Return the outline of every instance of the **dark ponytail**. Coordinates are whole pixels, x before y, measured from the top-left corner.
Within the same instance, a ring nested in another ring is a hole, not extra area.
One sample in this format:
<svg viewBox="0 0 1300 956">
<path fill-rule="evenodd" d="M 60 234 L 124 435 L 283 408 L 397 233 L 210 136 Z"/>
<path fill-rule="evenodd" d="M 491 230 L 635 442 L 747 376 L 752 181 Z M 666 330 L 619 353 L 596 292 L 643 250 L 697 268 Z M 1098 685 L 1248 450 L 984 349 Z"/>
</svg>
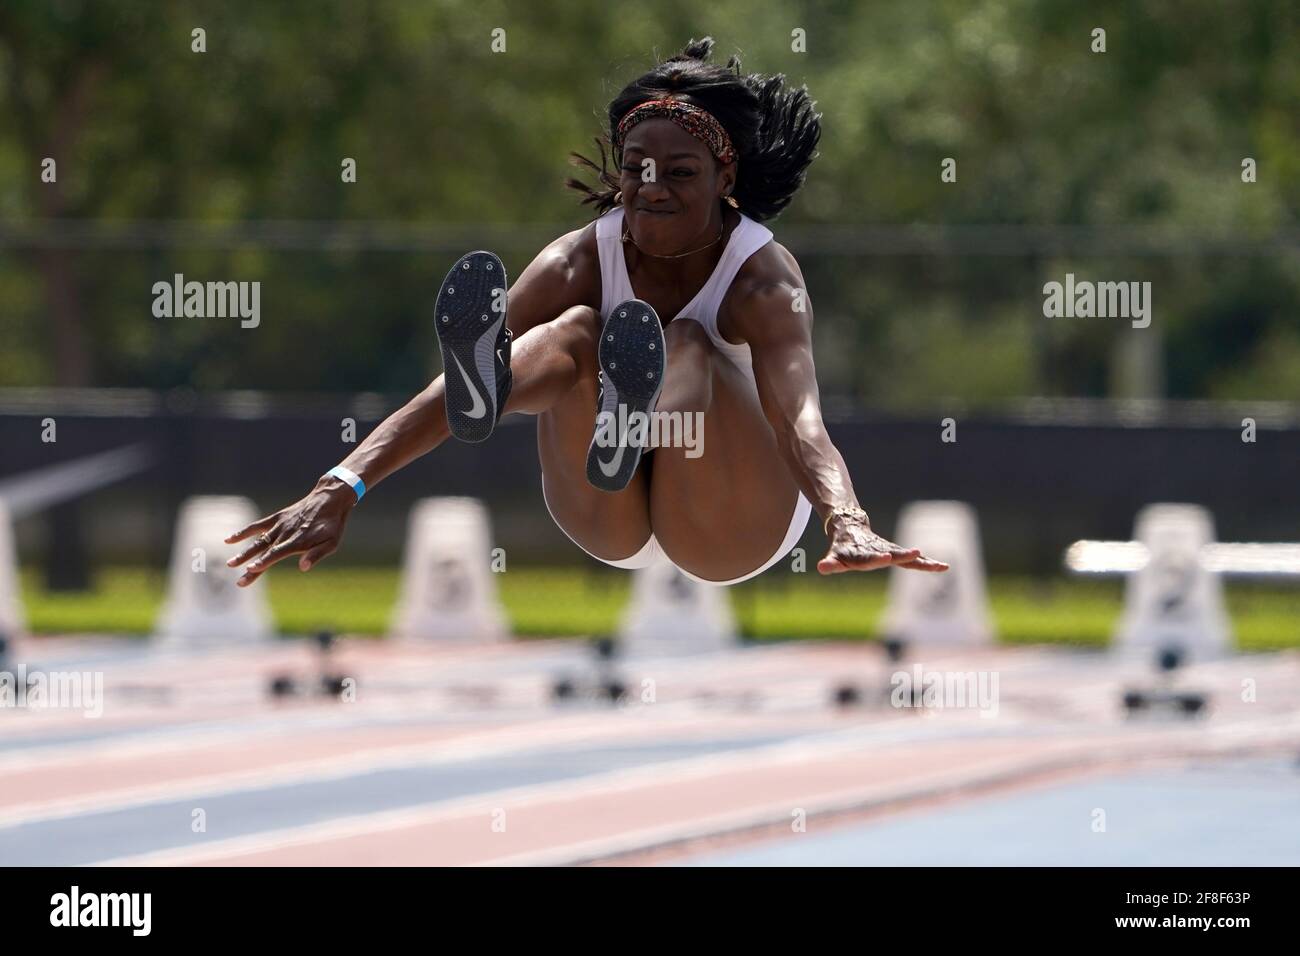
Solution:
<svg viewBox="0 0 1300 956">
<path fill-rule="evenodd" d="M 683 50 L 626 86 L 608 106 L 608 130 L 595 141 L 601 165 L 577 153 L 570 153 L 570 164 L 594 171 L 601 188 L 593 188 L 572 176 L 564 185 L 584 195 L 580 202 L 594 206 L 598 216 L 615 207 L 621 152 L 612 145 L 618 124 L 626 113 L 639 104 L 671 92 L 713 114 L 728 133 L 737 152 L 737 179 L 733 194 L 741 212 L 758 221 L 774 218 L 787 206 L 804 181 L 820 137 L 820 118 L 806 88 L 788 89 L 784 76 L 742 75 L 740 61 L 734 54 L 724 68 L 709 62 L 714 43 L 711 37 L 691 41 Z M 607 163 L 607 153 L 614 160 L 612 171 Z"/>
</svg>

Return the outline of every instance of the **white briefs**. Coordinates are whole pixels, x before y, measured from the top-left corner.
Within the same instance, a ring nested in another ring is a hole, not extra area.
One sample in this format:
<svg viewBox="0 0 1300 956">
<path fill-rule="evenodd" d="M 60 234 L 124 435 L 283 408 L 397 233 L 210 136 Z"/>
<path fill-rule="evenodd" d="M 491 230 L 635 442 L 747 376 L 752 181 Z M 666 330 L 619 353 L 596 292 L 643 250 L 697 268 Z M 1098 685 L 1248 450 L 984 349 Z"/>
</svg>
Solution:
<svg viewBox="0 0 1300 956">
<path fill-rule="evenodd" d="M 810 502 L 800 493 L 797 498 L 790 524 L 785 536 L 775 553 L 758 567 L 746 574 L 730 580 L 716 581 L 701 578 L 682 568 L 677 568 L 682 574 L 700 583 L 718 586 L 728 586 L 740 583 L 764 572 L 789 553 L 799 541 L 805 529 L 812 510 Z M 644 545 L 633 555 L 622 559 L 605 559 L 593 554 L 582 547 L 554 516 L 546 500 L 548 511 L 564 533 L 587 554 L 613 567 L 632 570 L 649 566 L 663 551 L 652 533 Z M 542 478 L 543 497 L 546 501 L 545 478 L 543 473 Z"/>
</svg>

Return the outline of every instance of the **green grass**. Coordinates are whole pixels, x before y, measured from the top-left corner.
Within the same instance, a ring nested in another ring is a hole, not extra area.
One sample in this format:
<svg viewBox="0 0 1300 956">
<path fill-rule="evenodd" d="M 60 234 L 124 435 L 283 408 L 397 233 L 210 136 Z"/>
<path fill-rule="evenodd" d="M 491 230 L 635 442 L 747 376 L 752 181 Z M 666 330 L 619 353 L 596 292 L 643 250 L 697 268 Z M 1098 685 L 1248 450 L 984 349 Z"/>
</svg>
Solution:
<svg viewBox="0 0 1300 956">
<path fill-rule="evenodd" d="M 744 633 L 754 638 L 875 638 L 886 598 L 884 574 L 841 575 L 834 578 L 771 571 L 757 580 L 729 590 Z M 1005 643 L 1070 643 L 1099 646 L 1107 643 L 1122 607 L 1122 581 L 1054 578 L 1044 582 L 1021 577 L 994 577 L 990 582 L 990 598 L 999 639 Z M 319 567 L 304 575 L 287 562 L 268 573 L 256 587 L 267 586 L 278 628 L 288 634 L 328 628 L 351 633 L 384 634 L 398 589 L 398 572 L 390 568 Z M 516 568 L 496 577 L 514 632 L 529 636 L 607 633 L 614 631 L 629 594 L 629 574 L 566 568 Z M 135 566 L 99 569 L 94 590 L 83 594 L 45 592 L 37 569 L 27 568 L 21 575 L 27 621 L 33 633 L 150 633 L 163 597 L 165 578 L 160 572 Z M 1238 644 L 1246 650 L 1300 646 L 1300 587 L 1231 582 L 1227 586 L 1228 605 Z"/>
</svg>

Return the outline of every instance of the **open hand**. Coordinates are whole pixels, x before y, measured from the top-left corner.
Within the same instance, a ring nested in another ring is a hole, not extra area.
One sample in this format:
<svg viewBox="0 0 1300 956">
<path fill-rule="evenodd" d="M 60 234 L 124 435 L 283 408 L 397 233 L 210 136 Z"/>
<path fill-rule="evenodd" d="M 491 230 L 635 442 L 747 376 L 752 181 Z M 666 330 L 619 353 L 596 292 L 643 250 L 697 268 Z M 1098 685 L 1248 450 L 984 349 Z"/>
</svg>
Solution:
<svg viewBox="0 0 1300 956">
<path fill-rule="evenodd" d="M 235 584 L 241 587 L 250 585 L 268 568 L 289 555 L 305 552 L 298 562 L 300 570 L 305 571 L 337 549 L 349 514 L 356 503 L 355 492 L 345 483 L 331 477 L 328 484 L 320 484 L 310 493 L 296 503 L 258 520 L 226 538 L 225 543 L 236 543 L 256 534 L 252 543 L 239 554 L 227 561 L 227 566 L 236 567 L 255 557 Z"/>
<path fill-rule="evenodd" d="M 946 563 L 924 557 L 918 549 L 902 547 L 873 532 L 866 520 L 837 517 L 831 520 L 831 540 L 828 552 L 817 564 L 818 571 L 823 574 L 833 574 L 848 571 L 866 571 L 892 566 L 921 571 L 943 572 L 950 568 Z"/>
</svg>

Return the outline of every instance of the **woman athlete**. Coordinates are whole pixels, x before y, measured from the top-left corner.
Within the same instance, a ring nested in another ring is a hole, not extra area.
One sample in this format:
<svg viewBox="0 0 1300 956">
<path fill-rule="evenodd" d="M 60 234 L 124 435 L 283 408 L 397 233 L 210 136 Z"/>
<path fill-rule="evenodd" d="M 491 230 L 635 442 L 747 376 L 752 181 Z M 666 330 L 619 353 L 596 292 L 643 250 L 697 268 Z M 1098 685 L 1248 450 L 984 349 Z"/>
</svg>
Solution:
<svg viewBox="0 0 1300 956">
<path fill-rule="evenodd" d="M 337 549 L 348 517 L 361 494 L 452 436 L 471 442 L 487 439 L 503 412 L 535 415 L 544 499 L 560 528 L 585 552 L 618 568 L 642 568 L 661 552 L 688 576 L 711 584 L 735 584 L 777 563 L 799 540 L 812 509 L 821 518 L 830 546 L 817 568 L 823 574 L 892 567 L 943 572 L 948 566 L 876 535 L 822 421 L 811 340 L 813 318 L 799 264 L 762 223 L 784 209 L 803 182 L 821 131 L 806 89 L 786 90 L 783 77 L 742 76 L 736 56 L 723 68 L 708 62 L 714 41 L 705 37 L 627 86 L 609 106 L 609 146 L 620 175 L 608 173 L 601 142 L 600 167 L 580 155 L 572 159 L 598 173 L 602 190 L 568 180 L 599 213 L 594 221 L 551 242 L 527 267 L 507 295 L 505 269 L 492 253 L 476 252 L 459 259 L 444 282 L 434 309 L 445 373 L 381 424 L 303 499 L 230 535 L 227 544 L 257 536 L 228 566 L 250 563 L 237 583 L 247 587 L 276 562 L 296 553 L 303 572 Z M 632 412 L 687 415 L 702 425 L 702 453 L 654 437 Z"/>
</svg>

